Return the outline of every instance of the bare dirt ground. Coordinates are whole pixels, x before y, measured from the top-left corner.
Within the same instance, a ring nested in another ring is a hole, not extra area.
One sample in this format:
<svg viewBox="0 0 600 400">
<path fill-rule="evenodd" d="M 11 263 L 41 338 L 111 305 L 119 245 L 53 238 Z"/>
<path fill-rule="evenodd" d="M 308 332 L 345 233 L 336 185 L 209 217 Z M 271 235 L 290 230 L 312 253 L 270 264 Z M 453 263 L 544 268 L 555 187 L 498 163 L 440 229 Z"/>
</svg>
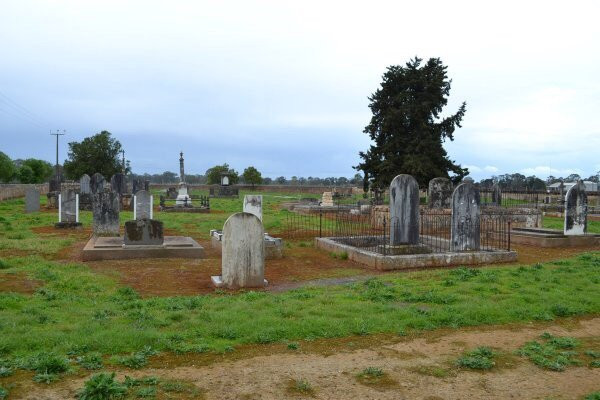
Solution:
<svg viewBox="0 0 600 400">
<path fill-rule="evenodd" d="M 151 375 L 190 382 L 202 389 L 205 399 L 279 399 L 303 397 L 321 399 L 491 399 L 579 399 L 586 394 L 600 389 L 600 369 L 573 365 L 563 372 L 554 372 L 542 369 L 512 353 L 526 342 L 537 338 L 544 332 L 598 342 L 600 338 L 600 318 L 574 320 L 569 319 L 553 324 L 531 324 L 435 331 L 404 338 L 381 335 L 301 342 L 299 350 L 289 350 L 282 344 L 249 346 L 223 356 L 207 355 L 181 356 L 166 355 L 155 357 L 150 368 L 139 371 L 116 370 L 121 380 L 126 375 L 140 377 Z M 33 383 L 30 378 L 17 383 L 14 390 L 15 398 L 34 399 L 62 399 L 73 398 L 88 376 L 65 377 L 61 382 L 48 386 Z M 460 369 L 453 362 L 463 352 L 478 346 L 489 346 L 504 354 L 492 371 L 482 372 Z M 376 384 L 363 384 L 356 376 L 366 367 L 379 367 L 385 372 L 385 379 Z M 298 393 L 290 390 L 290 383 L 302 378 L 315 390 L 311 393 Z"/>
</svg>

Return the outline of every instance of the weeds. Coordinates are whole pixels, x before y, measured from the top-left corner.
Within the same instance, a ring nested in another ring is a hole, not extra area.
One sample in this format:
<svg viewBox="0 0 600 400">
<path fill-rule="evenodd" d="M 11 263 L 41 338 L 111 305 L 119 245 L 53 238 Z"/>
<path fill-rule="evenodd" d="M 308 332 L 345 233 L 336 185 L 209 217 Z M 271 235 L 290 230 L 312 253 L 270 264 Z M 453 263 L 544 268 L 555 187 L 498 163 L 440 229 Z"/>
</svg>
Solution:
<svg viewBox="0 0 600 400">
<path fill-rule="evenodd" d="M 77 363 L 86 369 L 90 370 L 94 370 L 101 369 L 103 365 L 101 354 L 95 353 L 87 355 L 81 356 L 76 359 Z"/>
<path fill-rule="evenodd" d="M 571 350 L 578 346 L 577 340 L 569 337 L 556 337 L 548 333 L 545 333 L 539 337 L 546 342 L 531 341 L 527 343 L 518 350 L 517 354 L 527 358 L 536 365 L 542 368 L 557 371 L 564 371 L 568 365 L 580 365 L 581 361 L 575 358 L 579 353 Z"/>
<path fill-rule="evenodd" d="M 288 392 L 305 395 L 312 396 L 315 394 L 315 391 L 311 384 L 307 380 L 303 379 L 297 380 L 291 380 L 288 385 Z"/>
<path fill-rule="evenodd" d="M 127 392 L 126 386 L 115 380 L 115 374 L 114 372 L 110 374 L 106 373 L 101 373 L 94 375 L 84 384 L 84 388 L 79 392 L 78 397 L 79 400 L 107 400 L 118 399 L 124 396 Z"/>
<path fill-rule="evenodd" d="M 465 368 L 481 370 L 486 370 L 490 369 L 495 366 L 494 357 L 497 355 L 488 347 L 479 347 L 474 350 L 470 352 L 465 353 L 464 355 L 457 359 L 456 363 L 458 367 Z"/>
</svg>

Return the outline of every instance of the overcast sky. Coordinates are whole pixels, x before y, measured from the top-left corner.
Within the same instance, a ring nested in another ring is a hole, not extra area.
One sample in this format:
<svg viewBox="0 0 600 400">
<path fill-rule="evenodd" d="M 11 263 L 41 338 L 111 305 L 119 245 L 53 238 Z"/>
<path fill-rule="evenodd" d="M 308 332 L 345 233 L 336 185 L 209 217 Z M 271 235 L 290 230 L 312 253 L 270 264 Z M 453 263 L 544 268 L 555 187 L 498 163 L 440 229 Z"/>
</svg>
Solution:
<svg viewBox="0 0 600 400">
<path fill-rule="evenodd" d="M 61 161 L 66 157 L 67 141 L 76 141 L 102 130 L 109 130 L 124 146 L 135 173 L 178 171 L 179 150 L 184 150 L 187 173 L 197 174 L 218 163 L 227 162 L 239 171 L 252 164 L 267 176 L 353 176 L 359 151 L 368 149 L 369 139 L 362 131 L 369 121 L 368 96 L 377 89 L 387 65 L 406 63 L 411 57 L 440 57 L 447 66 L 452 86 L 447 114 L 454 113 L 461 102 L 467 101 L 467 112 L 454 142 L 445 144 L 452 159 L 469 168 L 474 179 L 513 171 L 541 176 L 578 173 L 586 177 L 600 170 L 600 1 L 504 1 L 500 2 L 418 1 L 260 1 L 52 1 L 2 0 L 0 7 L 0 150 L 15 158 L 36 157 L 54 161 L 54 140 L 49 130 L 67 130 L 60 147 Z"/>
</svg>

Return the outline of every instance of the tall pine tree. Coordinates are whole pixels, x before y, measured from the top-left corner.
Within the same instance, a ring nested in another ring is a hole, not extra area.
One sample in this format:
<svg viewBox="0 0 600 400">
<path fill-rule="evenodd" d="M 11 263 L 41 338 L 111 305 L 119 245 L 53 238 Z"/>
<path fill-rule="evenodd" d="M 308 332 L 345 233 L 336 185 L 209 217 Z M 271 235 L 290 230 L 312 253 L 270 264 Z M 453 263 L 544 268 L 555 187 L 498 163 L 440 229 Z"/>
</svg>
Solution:
<svg viewBox="0 0 600 400">
<path fill-rule="evenodd" d="M 363 161 L 355 168 L 364 172 L 365 191 L 369 185 L 381 188 L 387 187 L 395 176 L 402 173 L 414 176 L 421 186 L 426 186 L 430 179 L 437 177 L 448 177 L 458 183 L 469 171 L 449 159 L 443 145 L 446 139 L 453 140 L 456 127 L 461 127 L 460 123 L 466 111 L 466 106 L 464 102 L 454 115 L 441 119 L 440 115 L 447 102 L 451 83 L 446 74 L 447 67 L 443 65 L 439 58 L 431 58 L 421 67 L 422 59 L 416 57 L 403 66 L 389 66 L 383 77 L 381 87 L 370 98 L 370 108 L 373 114 L 370 123 L 364 130 L 374 142 L 368 151 L 358 153 Z"/>
</svg>

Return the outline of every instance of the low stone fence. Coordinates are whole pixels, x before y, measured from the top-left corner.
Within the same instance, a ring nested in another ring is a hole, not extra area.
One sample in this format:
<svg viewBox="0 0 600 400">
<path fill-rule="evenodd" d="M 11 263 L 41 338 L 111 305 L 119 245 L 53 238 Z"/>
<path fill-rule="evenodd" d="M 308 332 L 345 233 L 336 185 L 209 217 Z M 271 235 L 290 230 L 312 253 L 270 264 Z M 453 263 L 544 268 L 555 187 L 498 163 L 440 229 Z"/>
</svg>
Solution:
<svg viewBox="0 0 600 400">
<path fill-rule="evenodd" d="M 43 184 L 0 184 L 0 201 L 3 200 L 18 198 L 25 196 L 26 189 L 32 187 L 38 189 L 42 195 L 47 194 L 49 189 L 49 183 L 45 183 Z"/>
<path fill-rule="evenodd" d="M 333 190 L 333 187 L 325 186 L 292 185 L 255 185 L 237 184 L 231 186 L 240 190 L 247 191 L 266 192 L 289 193 L 297 193 L 316 194 L 321 195 L 325 192 Z M 203 190 L 208 191 L 212 188 L 218 188 L 220 185 L 192 184 L 188 184 L 188 187 L 193 190 Z M 358 192 L 358 188 L 348 187 L 335 187 L 336 192 L 349 195 Z M 169 187 L 177 187 L 178 183 L 162 184 L 150 183 L 150 189 L 166 189 Z M 362 193 L 362 189 L 360 189 L 359 193 Z"/>
</svg>

